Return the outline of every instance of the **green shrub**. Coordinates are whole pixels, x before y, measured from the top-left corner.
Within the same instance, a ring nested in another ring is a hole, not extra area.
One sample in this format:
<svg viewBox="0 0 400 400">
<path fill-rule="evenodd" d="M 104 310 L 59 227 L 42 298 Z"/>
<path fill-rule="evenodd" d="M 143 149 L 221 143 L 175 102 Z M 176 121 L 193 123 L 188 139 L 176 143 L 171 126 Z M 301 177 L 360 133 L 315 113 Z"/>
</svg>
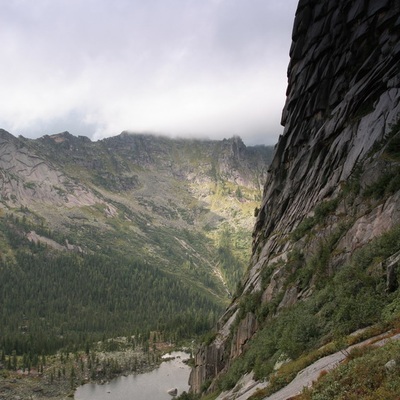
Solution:
<svg viewBox="0 0 400 400">
<path fill-rule="evenodd" d="M 385 151 L 385 155 L 386 155 L 391 159 L 395 161 L 400 161 L 400 135 L 397 135 L 391 139 L 388 144 Z"/>
<path fill-rule="evenodd" d="M 260 292 L 254 292 L 252 293 L 243 295 L 240 301 L 239 306 L 239 311 L 238 316 L 235 320 L 239 321 L 245 317 L 249 312 L 254 313 L 256 313 L 257 309 L 260 307 L 261 303 L 261 297 L 262 293 Z"/>
<path fill-rule="evenodd" d="M 209 345 L 214 341 L 217 335 L 218 334 L 214 331 L 208 331 L 202 338 L 201 342 L 208 346 Z"/>
<path fill-rule="evenodd" d="M 317 204 L 314 210 L 314 216 L 305 218 L 297 227 L 291 234 L 291 238 L 294 242 L 300 239 L 312 230 L 313 227 L 318 224 L 323 222 L 325 218 L 332 214 L 337 208 L 340 200 L 339 198 L 330 200 L 321 202 L 322 203 Z"/>
<path fill-rule="evenodd" d="M 293 241 L 297 241 L 310 232 L 312 228 L 316 225 L 316 219 L 313 217 L 307 217 L 301 222 L 291 234 L 291 238 Z"/>
<path fill-rule="evenodd" d="M 337 208 L 339 203 L 339 199 L 338 198 L 327 201 L 324 201 L 318 204 L 315 209 L 315 214 L 316 222 L 318 223 L 322 222 L 324 218 L 333 213 Z"/>
<path fill-rule="evenodd" d="M 372 198 L 376 200 L 382 199 L 397 192 L 400 188 L 400 167 L 395 167 L 397 168 L 389 169 L 386 171 L 374 182 L 363 190 L 363 198 Z"/>
</svg>

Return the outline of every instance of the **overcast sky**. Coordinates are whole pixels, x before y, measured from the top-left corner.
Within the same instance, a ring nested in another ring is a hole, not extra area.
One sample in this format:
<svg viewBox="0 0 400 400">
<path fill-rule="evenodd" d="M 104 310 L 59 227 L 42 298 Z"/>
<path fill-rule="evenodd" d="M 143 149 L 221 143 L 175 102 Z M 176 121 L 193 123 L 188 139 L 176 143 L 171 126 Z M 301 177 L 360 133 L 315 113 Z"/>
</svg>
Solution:
<svg viewBox="0 0 400 400">
<path fill-rule="evenodd" d="M 280 122 L 287 83 L 286 75 L 294 16 L 298 0 L 7 0 L 0 0 L 0 126 L 17 136 L 36 137 L 68 130 L 71 134 L 88 136 L 94 140 L 119 134 L 123 130 L 164 134 L 174 136 L 205 137 L 219 139 L 240 135 L 247 144 L 274 144 L 282 130 Z"/>
</svg>

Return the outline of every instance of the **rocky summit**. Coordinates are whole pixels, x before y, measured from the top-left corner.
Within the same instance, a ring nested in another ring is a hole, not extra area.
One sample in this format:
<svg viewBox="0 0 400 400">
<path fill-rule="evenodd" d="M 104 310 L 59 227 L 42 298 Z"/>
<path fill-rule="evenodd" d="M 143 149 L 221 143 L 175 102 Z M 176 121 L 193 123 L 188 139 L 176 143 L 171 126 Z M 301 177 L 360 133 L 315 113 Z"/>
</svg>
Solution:
<svg viewBox="0 0 400 400">
<path fill-rule="evenodd" d="M 250 266 L 235 297 L 220 321 L 212 339 L 198 351 L 191 377 L 192 391 L 222 393 L 217 399 L 285 399 L 301 393 L 302 385 L 290 394 L 271 395 L 292 379 L 301 369 L 299 365 L 307 366 L 330 346 L 337 346 L 337 340 L 359 329 L 395 321 L 398 317 L 399 273 L 398 269 L 400 209 L 400 3 L 396 0 L 301 0 L 298 5 L 293 30 L 288 77 L 287 99 L 282 114 L 283 133 L 278 142 L 264 188 L 264 195 L 253 233 L 253 251 Z M 304 360 L 293 365 L 303 354 L 309 354 L 308 364 Z"/>
</svg>

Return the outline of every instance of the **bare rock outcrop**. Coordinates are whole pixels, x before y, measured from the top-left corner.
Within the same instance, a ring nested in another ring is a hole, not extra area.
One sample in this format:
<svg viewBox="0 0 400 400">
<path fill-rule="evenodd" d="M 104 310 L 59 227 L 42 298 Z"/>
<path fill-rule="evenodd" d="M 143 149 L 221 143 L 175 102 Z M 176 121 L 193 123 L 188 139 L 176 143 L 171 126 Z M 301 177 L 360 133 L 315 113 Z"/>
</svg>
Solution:
<svg viewBox="0 0 400 400">
<path fill-rule="evenodd" d="M 2 202 L 7 206 L 14 207 L 22 206 L 22 207 L 35 204 L 39 207 L 52 205 L 63 206 L 70 208 L 77 206 L 91 206 L 102 201 L 95 195 L 83 187 L 75 183 L 64 174 L 60 169 L 53 165 L 46 158 L 41 156 L 23 143 L 22 141 L 3 130 L 0 130 L 0 194 Z"/>
<path fill-rule="evenodd" d="M 204 346 L 196 353 L 194 360 L 194 368 L 193 368 L 189 379 L 189 383 L 192 388 L 198 387 L 200 391 L 205 385 L 209 385 L 212 379 L 217 376 L 226 366 L 227 360 L 225 355 L 225 350 L 224 343 L 216 340 L 212 345 Z"/>
</svg>

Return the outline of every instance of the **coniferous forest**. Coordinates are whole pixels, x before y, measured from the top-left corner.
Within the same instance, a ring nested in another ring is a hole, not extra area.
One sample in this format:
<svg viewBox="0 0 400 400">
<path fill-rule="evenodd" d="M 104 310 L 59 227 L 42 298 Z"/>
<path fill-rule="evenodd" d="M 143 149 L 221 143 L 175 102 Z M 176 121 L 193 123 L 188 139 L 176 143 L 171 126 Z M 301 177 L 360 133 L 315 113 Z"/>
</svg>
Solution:
<svg viewBox="0 0 400 400">
<path fill-rule="evenodd" d="M 3 354 L 50 354 L 65 348 L 83 348 L 98 340 L 122 335 L 146 338 L 151 330 L 162 331 L 166 340 L 175 341 L 204 333 L 211 327 L 223 305 L 211 297 L 207 297 L 197 289 L 154 266 L 134 258 L 127 258 L 107 248 L 107 253 L 87 254 L 55 251 L 42 244 L 31 243 L 21 237 L 19 229 L 23 223 L 10 215 L 2 218 L 1 232 L 12 248 L 12 254 L 3 254 L 0 263 L 0 302 L 2 306 L 0 310 L 0 348 Z"/>
</svg>

